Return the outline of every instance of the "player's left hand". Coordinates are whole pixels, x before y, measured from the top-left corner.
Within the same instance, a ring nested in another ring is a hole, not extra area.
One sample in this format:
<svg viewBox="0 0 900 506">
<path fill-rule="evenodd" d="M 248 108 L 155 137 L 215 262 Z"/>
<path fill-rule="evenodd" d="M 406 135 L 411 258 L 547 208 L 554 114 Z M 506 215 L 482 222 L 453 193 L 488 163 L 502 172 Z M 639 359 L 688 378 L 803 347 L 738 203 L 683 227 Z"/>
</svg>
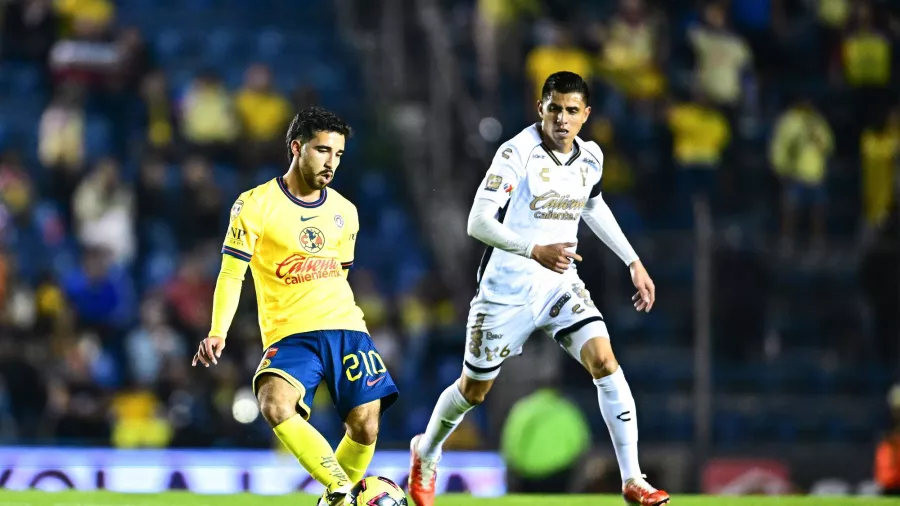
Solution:
<svg viewBox="0 0 900 506">
<path fill-rule="evenodd" d="M 221 353 L 225 346 L 225 339 L 217 336 L 207 336 L 200 344 L 197 352 L 192 359 L 192 366 L 197 366 L 198 362 L 208 368 L 210 364 L 217 365 L 217 358 L 221 357 Z"/>
<path fill-rule="evenodd" d="M 630 271 L 633 284 L 638 291 L 632 298 L 635 309 L 639 311 L 649 312 L 652 308 L 655 302 L 655 286 L 653 282 L 640 260 L 637 260 L 630 265 Z"/>
</svg>

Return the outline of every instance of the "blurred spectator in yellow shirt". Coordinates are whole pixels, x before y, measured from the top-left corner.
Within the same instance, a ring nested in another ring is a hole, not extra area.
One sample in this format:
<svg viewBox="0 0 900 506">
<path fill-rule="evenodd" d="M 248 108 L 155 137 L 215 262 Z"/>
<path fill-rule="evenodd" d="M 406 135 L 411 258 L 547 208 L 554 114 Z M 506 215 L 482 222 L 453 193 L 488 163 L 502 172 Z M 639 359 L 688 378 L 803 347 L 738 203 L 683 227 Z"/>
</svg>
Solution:
<svg viewBox="0 0 900 506">
<path fill-rule="evenodd" d="M 661 18 L 649 12 L 644 0 L 620 0 L 619 12 L 607 24 L 595 26 L 592 31 L 595 41 L 602 47 L 599 64 L 600 72 L 617 88 L 630 98 L 644 99 L 658 97 L 665 89 L 666 81 L 656 64 L 663 55 L 665 38 L 661 36 L 662 22 Z"/>
<path fill-rule="evenodd" d="M 629 195 L 635 186 L 635 175 L 629 163 L 619 149 L 615 141 L 615 132 L 613 122 L 608 118 L 598 115 L 593 117 L 590 129 L 590 138 L 596 142 L 603 150 L 604 157 L 603 178 L 603 190 L 604 198 L 614 195 Z"/>
<path fill-rule="evenodd" d="M 530 51 L 526 58 L 526 72 L 531 88 L 531 94 L 538 102 L 544 81 L 552 74 L 561 71 L 573 72 L 581 76 L 585 81 L 590 82 L 593 76 L 593 64 L 592 59 L 586 51 L 573 44 L 568 32 L 553 23 L 547 23 L 538 30 L 539 44 Z M 529 108 L 533 109 L 534 105 L 530 104 Z"/>
<path fill-rule="evenodd" d="M 260 161 L 282 162 L 282 137 L 291 118 L 291 106 L 287 98 L 273 88 L 271 70 L 264 64 L 255 64 L 246 69 L 244 85 L 236 95 L 236 104 L 243 131 L 242 155 L 246 155 L 249 159 L 245 160 L 249 166 L 257 166 Z"/>
<path fill-rule="evenodd" d="M 39 283 L 35 291 L 36 305 L 36 328 L 49 334 L 55 331 L 57 335 L 67 335 L 65 331 L 67 330 L 66 324 L 70 322 L 70 309 L 67 305 L 66 298 L 58 284 L 49 276 Z"/>
<path fill-rule="evenodd" d="M 828 27 L 834 29 L 839 29 L 843 27 L 849 18 L 851 5 L 849 0 L 817 0 L 816 13 L 819 22 Z"/>
<path fill-rule="evenodd" d="M 862 194 L 863 212 L 866 229 L 871 230 L 879 229 L 885 222 L 895 203 L 895 189 L 900 151 L 900 110 L 896 109 L 884 114 L 881 124 L 865 129 L 861 138 Z"/>
<path fill-rule="evenodd" d="M 724 115 L 711 105 L 701 89 L 695 87 L 693 101 L 674 104 L 667 110 L 667 121 L 673 137 L 673 157 L 678 170 L 676 177 L 678 190 L 676 194 L 679 221 L 682 226 L 692 223 L 694 201 L 699 198 L 705 199 L 708 204 L 715 207 L 715 198 L 718 193 L 717 173 L 725 151 L 731 139 L 731 130 L 728 122 Z"/>
<path fill-rule="evenodd" d="M 525 17 L 537 17 L 540 13 L 542 3 L 537 0 L 477 0 L 473 23 L 473 37 L 478 65 L 478 72 L 485 104 L 496 100 L 501 73 L 512 73 L 521 70 L 518 66 L 522 60 L 521 53 L 523 27 L 520 22 Z"/>
<path fill-rule="evenodd" d="M 32 183 L 27 170 L 23 164 L 20 154 L 16 151 L 8 151 L 0 156 L 0 205 L 5 205 L 14 218 L 29 210 L 33 199 L 33 192 Z"/>
<path fill-rule="evenodd" d="M 38 153 L 41 162 L 45 167 L 70 171 L 77 171 L 81 169 L 84 158 L 84 139 L 85 119 L 82 104 L 82 90 L 72 84 L 60 88 L 44 111 L 40 120 Z"/>
<path fill-rule="evenodd" d="M 851 87 L 883 87 L 888 85 L 891 77 L 891 64 L 892 52 L 890 40 L 876 29 L 874 24 L 872 7 L 865 2 L 858 2 L 854 7 L 851 24 L 843 40 L 841 50 L 844 78 Z"/>
<path fill-rule="evenodd" d="M 67 31 L 71 30 L 80 31 L 87 30 L 93 32 L 102 32 L 109 28 L 115 17 L 115 6 L 109 0 L 55 0 L 55 8 L 66 25 Z"/>
<path fill-rule="evenodd" d="M 147 75 L 142 83 L 140 92 L 144 110 L 146 126 L 146 141 L 151 151 L 164 155 L 171 155 L 175 145 L 177 131 L 173 108 L 169 95 L 168 84 L 165 74 L 161 71 L 156 71 Z"/>
<path fill-rule="evenodd" d="M 135 389 L 118 392 L 113 399 L 111 409 L 114 419 L 111 437 L 113 445 L 117 448 L 162 448 L 167 447 L 173 436 L 173 428 L 162 412 L 163 407 L 155 395 L 150 391 L 143 389 Z"/>
<path fill-rule="evenodd" d="M 840 74 L 850 90 L 855 116 L 850 134 L 853 141 L 860 138 L 864 127 L 874 122 L 889 106 L 894 97 L 891 89 L 892 45 L 888 36 L 878 30 L 876 26 L 876 13 L 870 4 L 860 1 L 853 5 L 848 27 L 842 39 L 840 49 Z M 850 147 L 842 145 L 842 152 Z"/>
<path fill-rule="evenodd" d="M 825 179 L 828 161 L 834 149 L 834 137 L 831 127 L 809 99 L 802 97 L 780 116 L 776 124 L 770 147 L 771 162 L 774 170 L 782 182 L 783 194 L 781 233 L 783 253 L 789 253 L 793 247 L 795 221 L 798 208 L 810 208 L 811 214 L 813 247 L 820 253 L 824 247 L 826 238 L 826 211 L 825 206 L 827 198 Z"/>
<path fill-rule="evenodd" d="M 183 135 L 191 146 L 201 153 L 219 160 L 228 160 L 232 156 L 233 144 L 240 134 L 240 126 L 235 112 L 231 96 L 217 75 L 205 71 L 195 78 L 183 100 L 182 111 Z"/>
<path fill-rule="evenodd" d="M 703 24 L 691 29 L 688 36 L 696 58 L 696 71 L 699 82 L 704 92 L 714 104 L 732 109 L 737 106 L 742 94 L 742 77 L 745 70 L 749 69 L 752 62 L 752 53 L 746 41 L 728 26 L 726 10 L 721 3 L 715 2 L 705 6 L 703 13 Z"/>
</svg>

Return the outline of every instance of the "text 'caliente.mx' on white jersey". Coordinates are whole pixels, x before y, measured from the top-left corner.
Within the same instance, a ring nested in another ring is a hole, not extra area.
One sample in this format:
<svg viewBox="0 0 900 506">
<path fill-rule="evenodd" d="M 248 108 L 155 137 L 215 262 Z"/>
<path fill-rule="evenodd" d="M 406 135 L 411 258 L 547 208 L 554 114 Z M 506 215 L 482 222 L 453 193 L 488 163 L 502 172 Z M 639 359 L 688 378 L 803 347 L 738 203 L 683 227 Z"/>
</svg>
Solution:
<svg viewBox="0 0 900 506">
<path fill-rule="evenodd" d="M 597 144 L 576 138 L 571 151 L 565 154 L 553 152 L 542 140 L 539 124 L 534 124 L 500 146 L 476 194 L 475 199 L 488 199 L 496 203 L 499 209 L 497 217 L 501 224 L 522 237 L 541 245 L 577 241 L 577 234 L 583 210 L 590 199 L 600 194 L 603 164 L 603 153 Z M 479 294 L 496 303 L 522 304 L 549 283 L 560 283 L 561 276 L 576 275 L 574 262 L 566 274 L 561 275 L 543 267 L 533 260 L 488 246 L 482 258 L 478 273 Z"/>
</svg>

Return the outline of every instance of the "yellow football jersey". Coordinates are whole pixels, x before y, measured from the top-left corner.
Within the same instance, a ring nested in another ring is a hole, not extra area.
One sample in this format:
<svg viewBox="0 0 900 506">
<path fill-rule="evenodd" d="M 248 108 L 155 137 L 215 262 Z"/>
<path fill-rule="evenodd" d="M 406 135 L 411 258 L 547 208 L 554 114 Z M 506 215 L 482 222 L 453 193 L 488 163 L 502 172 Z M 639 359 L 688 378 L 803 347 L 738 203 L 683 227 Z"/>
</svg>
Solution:
<svg viewBox="0 0 900 506">
<path fill-rule="evenodd" d="M 232 207 L 229 227 L 221 253 L 249 262 L 256 292 L 259 322 L 264 348 L 291 334 L 320 330 L 351 330 L 367 332 L 361 309 L 356 305 L 352 291 L 343 271 L 353 266 L 355 241 L 359 228 L 358 214 L 355 206 L 333 189 L 323 189 L 317 202 L 304 202 L 291 195 L 284 180 L 280 176 L 240 195 Z"/>
</svg>

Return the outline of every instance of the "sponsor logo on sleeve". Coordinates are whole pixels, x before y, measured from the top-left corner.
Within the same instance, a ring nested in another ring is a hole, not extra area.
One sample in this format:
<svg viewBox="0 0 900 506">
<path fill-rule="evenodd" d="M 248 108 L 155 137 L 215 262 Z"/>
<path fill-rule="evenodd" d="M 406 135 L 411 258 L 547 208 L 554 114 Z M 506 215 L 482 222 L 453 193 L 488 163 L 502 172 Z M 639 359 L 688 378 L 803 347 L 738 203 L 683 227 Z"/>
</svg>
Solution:
<svg viewBox="0 0 900 506">
<path fill-rule="evenodd" d="M 243 205 L 244 204 L 242 200 L 237 200 L 233 205 L 231 211 L 231 221 L 234 221 L 239 215 L 242 209 Z"/>
<path fill-rule="evenodd" d="M 484 190 L 496 192 L 500 188 L 503 183 L 502 177 L 497 175 L 489 174 L 487 178 Z"/>
</svg>

